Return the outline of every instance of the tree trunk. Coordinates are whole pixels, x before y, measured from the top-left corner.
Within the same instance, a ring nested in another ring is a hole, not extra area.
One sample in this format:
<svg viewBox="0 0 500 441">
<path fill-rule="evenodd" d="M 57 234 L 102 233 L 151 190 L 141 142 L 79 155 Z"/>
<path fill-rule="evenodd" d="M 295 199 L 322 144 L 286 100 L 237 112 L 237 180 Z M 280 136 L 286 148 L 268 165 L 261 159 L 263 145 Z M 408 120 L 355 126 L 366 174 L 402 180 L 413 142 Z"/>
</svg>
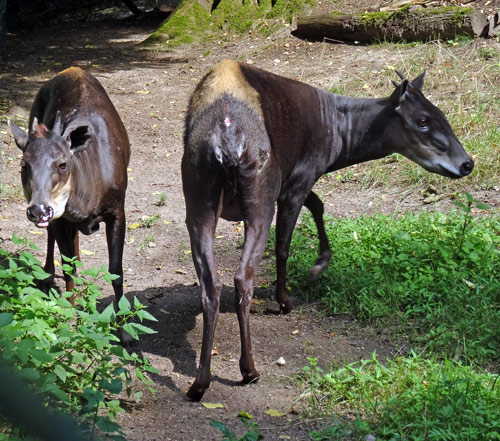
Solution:
<svg viewBox="0 0 500 441">
<path fill-rule="evenodd" d="M 6 41 L 5 43 L 6 35 L 6 0 L 0 0 L 0 61 L 3 60 L 6 54 Z"/>
<path fill-rule="evenodd" d="M 128 7 L 135 17 L 136 16 L 140 16 L 141 12 L 137 7 L 132 0 L 122 0 L 124 4 Z"/>
<path fill-rule="evenodd" d="M 362 42 L 385 41 L 426 41 L 434 39 L 452 39 L 460 35 L 475 37 L 482 34 L 487 23 L 486 17 L 480 12 L 472 8 L 457 8 L 453 7 L 439 8 L 421 8 L 413 10 L 409 4 L 395 11 L 389 12 L 385 11 L 360 14 L 346 15 L 328 14 L 299 18 L 297 22 L 297 28 L 294 32 L 295 35 L 305 38 L 320 40 L 324 38 L 342 41 L 357 41 Z"/>
</svg>

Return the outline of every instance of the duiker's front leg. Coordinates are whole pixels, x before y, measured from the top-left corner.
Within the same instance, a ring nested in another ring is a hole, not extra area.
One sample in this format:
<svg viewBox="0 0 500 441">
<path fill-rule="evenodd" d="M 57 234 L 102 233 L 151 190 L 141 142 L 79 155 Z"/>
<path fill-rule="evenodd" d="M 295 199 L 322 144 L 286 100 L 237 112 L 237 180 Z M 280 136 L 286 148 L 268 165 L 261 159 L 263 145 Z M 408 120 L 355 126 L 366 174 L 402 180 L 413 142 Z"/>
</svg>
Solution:
<svg viewBox="0 0 500 441">
<path fill-rule="evenodd" d="M 115 310 L 118 310 L 118 303 L 123 295 L 123 252 L 126 229 L 126 224 L 124 208 L 124 204 L 121 204 L 116 214 L 107 219 L 106 224 L 106 233 L 108 252 L 108 256 L 109 262 L 108 269 L 110 273 L 118 276 L 112 283 L 115 298 L 114 299 Z M 122 345 L 126 348 L 130 348 L 135 342 L 133 337 L 121 328 L 118 331 L 118 336 Z"/>
<path fill-rule="evenodd" d="M 316 280 L 327 267 L 332 255 L 330 247 L 324 226 L 324 221 L 323 217 L 324 211 L 324 207 L 323 203 L 317 195 L 312 191 L 311 191 L 305 201 L 304 204 L 311 212 L 317 228 L 319 241 L 319 252 L 318 257 L 314 265 L 310 270 L 310 276 L 312 280 Z"/>
<path fill-rule="evenodd" d="M 276 246 L 275 250 L 276 256 L 277 280 L 276 289 L 276 299 L 283 314 L 289 313 L 293 308 L 292 303 L 286 292 L 286 267 L 292 235 L 301 208 L 309 192 L 301 189 L 297 186 L 278 197 L 278 203 L 276 227 Z"/>
<path fill-rule="evenodd" d="M 56 241 L 61 255 L 62 255 L 70 259 L 75 258 L 80 261 L 79 248 L 79 241 L 78 230 L 74 224 L 63 218 L 59 218 L 51 222 L 49 227 L 54 235 Z M 70 274 L 64 273 L 65 284 L 66 286 L 66 291 L 71 292 L 74 287 L 74 281 Z M 76 273 L 76 268 L 73 264 L 73 273 Z"/>
</svg>

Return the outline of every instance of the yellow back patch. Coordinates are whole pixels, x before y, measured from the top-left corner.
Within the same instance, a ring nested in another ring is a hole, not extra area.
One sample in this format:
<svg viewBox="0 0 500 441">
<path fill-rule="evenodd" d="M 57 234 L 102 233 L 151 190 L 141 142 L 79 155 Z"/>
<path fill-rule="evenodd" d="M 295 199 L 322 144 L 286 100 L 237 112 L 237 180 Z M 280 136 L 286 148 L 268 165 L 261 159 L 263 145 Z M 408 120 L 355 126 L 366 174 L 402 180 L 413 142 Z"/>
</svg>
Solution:
<svg viewBox="0 0 500 441">
<path fill-rule="evenodd" d="M 65 75 L 69 76 L 73 78 L 76 78 L 84 76 L 85 73 L 81 68 L 72 66 L 74 67 L 70 67 L 58 73 L 58 75 Z"/>
<path fill-rule="evenodd" d="M 246 80 L 241 70 L 240 64 L 234 60 L 226 59 L 218 63 L 214 68 L 205 78 L 202 84 L 197 87 L 191 99 L 190 110 L 193 115 L 200 110 L 209 106 L 215 102 L 221 95 L 228 94 L 249 105 L 253 108 L 263 117 L 259 94 Z"/>
</svg>

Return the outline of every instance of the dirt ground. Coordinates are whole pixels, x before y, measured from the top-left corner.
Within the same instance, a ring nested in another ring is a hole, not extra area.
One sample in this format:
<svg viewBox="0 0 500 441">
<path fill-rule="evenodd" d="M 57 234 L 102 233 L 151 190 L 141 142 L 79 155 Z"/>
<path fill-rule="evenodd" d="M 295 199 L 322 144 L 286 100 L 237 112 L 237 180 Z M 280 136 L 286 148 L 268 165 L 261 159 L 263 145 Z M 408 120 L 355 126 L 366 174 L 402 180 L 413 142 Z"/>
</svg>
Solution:
<svg viewBox="0 0 500 441">
<path fill-rule="evenodd" d="M 240 386 L 238 327 L 234 307 L 232 278 L 239 259 L 242 232 L 239 224 L 221 221 L 217 233 L 217 256 L 220 274 L 224 285 L 220 318 L 215 337 L 216 354 L 213 358 L 213 381 L 203 401 L 224 404 L 224 409 L 209 409 L 185 398 L 185 393 L 196 372 L 201 340 L 202 319 L 198 283 L 189 252 L 189 239 L 184 223 L 184 207 L 180 171 L 183 124 L 188 98 L 196 83 L 221 58 L 237 58 L 268 70 L 324 88 L 340 81 L 345 75 L 362 75 L 366 78 L 386 64 L 394 64 L 402 55 L 397 51 L 379 48 L 375 57 L 372 48 L 306 42 L 287 35 L 272 40 L 254 36 L 237 43 L 219 43 L 197 51 L 185 50 L 174 53 L 149 53 L 133 50 L 158 24 L 158 19 L 119 19 L 100 16 L 91 20 L 58 23 L 8 35 L 8 61 L 0 67 L 0 103 L 4 115 L 25 124 L 34 95 L 42 83 L 64 68 L 77 65 L 93 73 L 104 86 L 124 121 L 132 146 L 126 209 L 128 225 L 141 224 L 146 217 L 159 216 L 150 227 L 131 228 L 127 232 L 124 261 L 126 294 L 138 297 L 159 320 L 154 326 L 158 334 L 143 339 L 138 346 L 161 372 L 153 377 L 157 393 L 153 396 L 146 394 L 140 405 L 132 405 L 118 419 L 130 441 L 160 440 L 197 441 L 220 439 L 220 434 L 209 425 L 210 418 L 226 423 L 233 431 L 242 432 L 242 426 L 236 417 L 239 411 L 251 413 L 268 440 L 306 440 L 310 431 L 323 421 L 306 421 L 294 413 L 297 391 L 289 378 L 307 364 L 307 357 L 317 357 L 324 366 L 331 360 L 344 362 L 370 356 L 373 351 L 383 357 L 405 348 L 391 343 L 388 336 L 362 327 L 351 317 L 324 317 L 316 311 L 314 305 L 305 305 L 292 293 L 297 308 L 290 315 L 282 316 L 269 312 L 278 308 L 272 304 L 274 275 L 261 271 L 256 286 L 268 283 L 271 288 L 257 288 L 251 327 L 255 360 L 262 377 L 257 384 Z M 319 191 L 325 198 L 327 212 L 335 216 L 381 211 L 416 210 L 423 206 L 419 191 L 377 187 L 361 191 L 355 183 L 341 184 L 328 180 L 319 183 Z M 28 222 L 20 185 L 19 166 L 20 153 L 3 124 L 1 130 L 2 169 L 1 178 L 3 189 L 0 216 L 0 246 L 7 247 L 13 232 L 30 238 L 43 249 L 37 254 L 43 260 L 45 235 Z M 81 239 L 82 257 L 86 267 L 107 263 L 104 230 Z M 280 410 L 285 416 L 273 417 L 265 413 L 269 409 Z M 287 362 L 282 368 L 275 363 L 281 356 Z M 165 205 L 158 204 L 162 194 L 166 196 Z M 105 294 L 111 296 L 111 287 L 104 287 Z"/>
</svg>

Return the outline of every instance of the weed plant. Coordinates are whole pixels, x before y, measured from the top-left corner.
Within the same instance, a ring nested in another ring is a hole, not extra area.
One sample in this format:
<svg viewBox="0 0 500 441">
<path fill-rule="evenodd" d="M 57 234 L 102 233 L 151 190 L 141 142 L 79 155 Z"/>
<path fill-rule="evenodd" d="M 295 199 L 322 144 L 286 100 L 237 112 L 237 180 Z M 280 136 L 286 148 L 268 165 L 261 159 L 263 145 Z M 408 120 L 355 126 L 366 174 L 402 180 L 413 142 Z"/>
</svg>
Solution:
<svg viewBox="0 0 500 441">
<path fill-rule="evenodd" d="M 474 360 L 478 363 L 498 362 L 500 351 L 500 337 L 498 333 L 500 294 L 500 219 L 492 213 L 476 218 L 472 216 L 472 211 L 488 208 L 467 195 L 466 203 L 459 203 L 461 209 L 448 214 L 436 213 L 380 215 L 338 219 L 327 218 L 326 227 L 333 253 L 329 267 L 316 283 L 308 283 L 308 270 L 313 264 L 317 255 L 316 229 L 311 217 L 306 214 L 294 233 L 288 265 L 288 281 L 293 289 L 308 299 L 320 299 L 328 313 L 335 314 L 343 313 L 356 315 L 363 320 L 397 327 L 410 335 L 413 343 L 452 358 Z"/>
<path fill-rule="evenodd" d="M 12 240 L 20 247 L 16 255 L 0 249 L 0 359 L 7 364 L 15 367 L 15 372 L 41 394 L 45 403 L 70 413 L 83 421 L 87 431 L 95 437 L 98 432 L 105 433 L 115 439 L 124 439 L 120 427 L 113 419 L 122 410 L 118 396 L 122 391 L 136 400 L 140 399 L 142 392 L 133 390 L 131 381 L 135 378 L 150 388 L 152 384 L 145 373 L 155 371 L 146 359 L 134 353 L 128 353 L 119 343 L 115 333 L 120 326 L 136 339 L 141 334 L 154 332 L 140 322 L 154 319 L 135 298 L 132 304 L 124 297 L 119 301 L 117 313 L 111 304 L 101 312 L 97 308 L 98 300 L 102 295 L 97 283 L 101 279 L 110 283 L 115 277 L 107 272 L 104 266 L 99 269 L 93 268 L 72 276 L 76 286 L 73 292 L 59 294 L 53 289 L 47 294 L 36 288 L 36 283 L 48 276 L 29 250 L 35 248 L 33 244 L 14 235 Z M 23 438 L 23 434 L 0 417 L 0 439 Z M 80 262 L 66 259 L 62 269 L 68 273 L 81 266 Z M 74 299 L 76 308 L 69 302 L 69 297 Z"/>
<path fill-rule="evenodd" d="M 210 424 L 216 429 L 220 431 L 223 436 L 222 440 L 227 441 L 256 441 L 263 440 L 264 436 L 260 429 L 258 423 L 251 421 L 246 417 L 237 417 L 243 424 L 245 428 L 245 433 L 242 435 L 238 435 L 231 431 L 224 423 L 211 419 Z"/>
<path fill-rule="evenodd" d="M 446 441 L 457 440 L 491 441 L 500 439 L 500 383 L 497 375 L 476 372 L 471 368 L 454 361 L 447 360 L 440 362 L 425 359 L 413 352 L 409 357 L 399 357 L 381 364 L 376 356 L 325 372 L 317 365 L 317 360 L 312 358 L 299 377 L 303 392 L 301 396 L 310 412 L 315 415 L 336 414 L 333 424 L 311 434 L 311 439 L 315 441 L 338 440 L 365 440 L 369 437 L 379 440 Z"/>
</svg>

